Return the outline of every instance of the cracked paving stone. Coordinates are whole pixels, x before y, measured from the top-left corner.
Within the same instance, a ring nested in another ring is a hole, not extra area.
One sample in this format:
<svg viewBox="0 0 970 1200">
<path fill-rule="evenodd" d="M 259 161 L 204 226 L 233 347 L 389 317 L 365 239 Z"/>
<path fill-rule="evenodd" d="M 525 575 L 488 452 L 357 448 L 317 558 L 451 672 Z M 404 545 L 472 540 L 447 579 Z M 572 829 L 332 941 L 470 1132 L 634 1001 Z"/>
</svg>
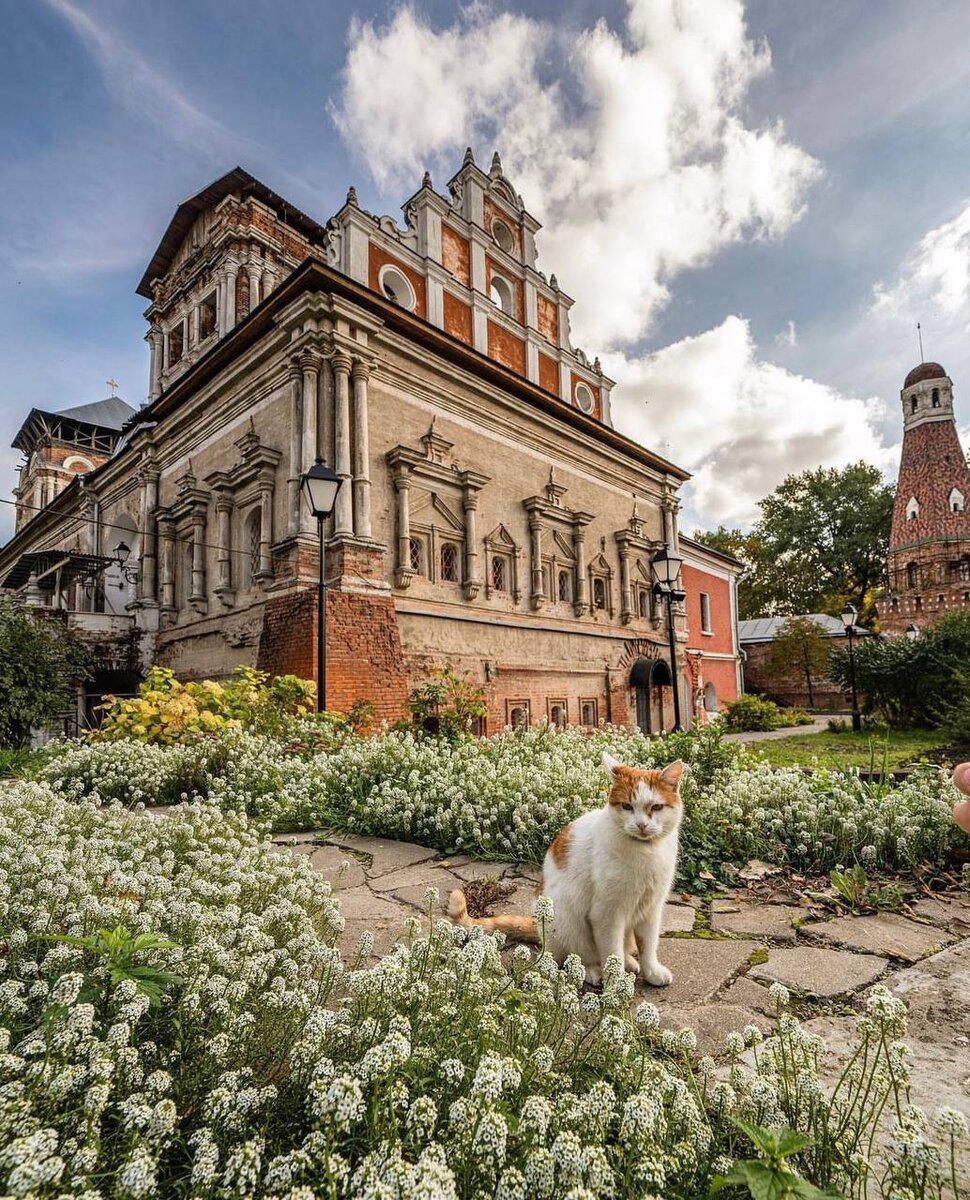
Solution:
<svg viewBox="0 0 970 1200">
<path fill-rule="evenodd" d="M 750 954 L 758 947 L 757 943 L 746 941 L 716 941 L 708 939 L 668 938 L 661 942 L 658 954 L 661 963 L 669 968 L 673 974 L 673 982 L 666 987 L 654 987 L 638 979 L 637 991 L 640 996 L 662 1006 L 682 1007 L 702 1004 L 709 1000 L 747 964 Z"/>
<path fill-rule="evenodd" d="M 875 981 L 888 965 L 888 959 L 872 955 L 803 945 L 798 947 L 769 950 L 767 962 L 753 966 L 747 974 L 752 978 L 779 982 L 787 987 L 821 997 L 832 997 L 858 990 Z"/>
<path fill-rule="evenodd" d="M 884 955 L 914 963 L 929 953 L 947 946 L 955 940 L 952 935 L 892 913 L 882 913 L 872 916 L 842 917 L 826 922 L 814 922 L 801 927 L 806 935 L 859 951 Z"/>
<path fill-rule="evenodd" d="M 406 889 L 417 887 L 425 888 L 431 886 L 437 887 L 443 899 L 453 889 L 462 887 L 462 881 L 452 872 L 444 869 L 436 862 L 432 861 L 402 868 L 396 871 L 371 878 L 369 884 L 372 891 L 379 894 L 394 893 Z"/>
<path fill-rule="evenodd" d="M 757 983 L 748 975 L 737 979 L 719 996 L 719 1001 L 727 1005 L 751 1010 L 767 1017 L 775 1017 L 777 1009 L 768 992 L 768 984 Z"/>
<path fill-rule="evenodd" d="M 384 923 L 394 921 L 401 923 L 414 914 L 411 909 L 388 897 L 376 895 L 365 885 L 354 888 L 339 891 L 334 895 L 341 912 L 347 921 L 358 921 L 366 923 Z"/>
<path fill-rule="evenodd" d="M 504 863 L 481 861 L 471 861 L 463 863 L 448 862 L 440 865 L 445 865 L 464 881 L 476 881 L 490 878 L 501 879 L 510 871 L 510 864 Z"/>
<path fill-rule="evenodd" d="M 970 929 L 970 905 L 957 897 L 944 895 L 936 897 L 923 897 L 911 906 L 915 915 L 943 927 L 956 925 L 958 933 L 966 934 Z"/>
<path fill-rule="evenodd" d="M 365 883 L 364 869 L 358 861 L 338 848 L 330 845 L 316 848 L 309 858 L 311 868 L 331 882 L 336 892 L 357 888 Z M 344 863 L 348 864 L 345 869 L 341 870 Z"/>
<path fill-rule="evenodd" d="M 779 905 L 745 903 L 722 907 L 714 901 L 711 917 L 711 930 L 720 933 L 725 932 L 760 938 L 795 942 L 797 936 L 791 918 L 804 915 L 801 908 Z"/>
<path fill-rule="evenodd" d="M 366 876 L 372 879 L 412 865 L 439 857 L 438 851 L 410 843 L 348 834 L 330 836 L 327 840 L 330 844 L 352 850 L 369 856 L 370 862 L 365 867 Z"/>
<path fill-rule="evenodd" d="M 662 933 L 687 932 L 693 930 L 695 919 L 695 910 L 690 906 L 670 903 L 666 903 L 663 910 Z"/>
<path fill-rule="evenodd" d="M 713 1003 L 683 1008 L 663 1006 L 661 1010 L 661 1023 L 663 1027 L 677 1031 L 691 1027 L 697 1035 L 697 1054 L 723 1055 L 725 1051 L 725 1039 L 730 1032 L 740 1032 L 746 1025 L 754 1025 L 766 1034 L 772 1030 L 772 1023 L 757 1012 L 721 999 Z"/>
</svg>

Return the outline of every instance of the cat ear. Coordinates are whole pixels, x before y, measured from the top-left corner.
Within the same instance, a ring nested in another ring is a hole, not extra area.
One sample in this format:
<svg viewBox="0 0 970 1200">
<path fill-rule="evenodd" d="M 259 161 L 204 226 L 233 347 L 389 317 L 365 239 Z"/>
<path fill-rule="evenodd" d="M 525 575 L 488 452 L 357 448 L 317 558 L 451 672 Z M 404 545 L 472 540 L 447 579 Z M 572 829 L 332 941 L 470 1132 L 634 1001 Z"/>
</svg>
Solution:
<svg viewBox="0 0 970 1200">
<path fill-rule="evenodd" d="M 660 779 L 665 783 L 673 787 L 679 787 L 682 777 L 684 769 L 684 764 L 681 760 L 677 760 L 664 768 L 660 775 Z"/>
<path fill-rule="evenodd" d="M 601 760 L 603 768 L 612 781 L 615 776 L 615 771 L 622 765 L 608 753 L 604 750 Z"/>
</svg>

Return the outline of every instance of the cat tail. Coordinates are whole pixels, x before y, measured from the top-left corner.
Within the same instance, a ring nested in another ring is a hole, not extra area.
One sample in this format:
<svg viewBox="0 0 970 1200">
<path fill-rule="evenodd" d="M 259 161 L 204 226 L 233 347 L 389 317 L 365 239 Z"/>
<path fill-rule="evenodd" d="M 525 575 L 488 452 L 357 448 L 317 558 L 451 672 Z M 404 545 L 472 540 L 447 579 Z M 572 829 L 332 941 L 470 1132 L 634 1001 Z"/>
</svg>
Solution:
<svg viewBox="0 0 970 1200">
<path fill-rule="evenodd" d="M 509 939 L 521 942 L 539 943 L 539 939 L 536 923 L 532 917 L 511 915 L 502 915 L 494 917 L 473 918 L 469 916 L 465 895 L 459 888 L 450 892 L 446 912 L 452 923 L 465 928 L 477 926 L 489 932 L 503 932 Z"/>
</svg>

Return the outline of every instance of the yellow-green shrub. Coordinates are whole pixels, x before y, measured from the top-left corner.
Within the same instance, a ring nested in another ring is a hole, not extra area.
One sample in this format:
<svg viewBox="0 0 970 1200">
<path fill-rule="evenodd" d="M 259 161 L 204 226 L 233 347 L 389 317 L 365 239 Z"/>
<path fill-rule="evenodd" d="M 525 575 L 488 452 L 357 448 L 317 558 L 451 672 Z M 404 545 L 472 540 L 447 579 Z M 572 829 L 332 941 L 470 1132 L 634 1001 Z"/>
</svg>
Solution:
<svg viewBox="0 0 970 1200">
<path fill-rule="evenodd" d="M 282 733 L 288 721 L 312 714 L 315 698 L 314 684 L 291 675 L 270 678 L 267 673 L 246 667 L 237 668 L 230 681 L 224 684 L 209 680 L 181 683 L 169 668 L 153 667 L 134 698 L 111 697 L 105 706 L 103 724 L 89 736 L 98 740 L 130 739 L 153 744 L 185 744 L 203 735 L 243 728 L 266 734 Z"/>
</svg>

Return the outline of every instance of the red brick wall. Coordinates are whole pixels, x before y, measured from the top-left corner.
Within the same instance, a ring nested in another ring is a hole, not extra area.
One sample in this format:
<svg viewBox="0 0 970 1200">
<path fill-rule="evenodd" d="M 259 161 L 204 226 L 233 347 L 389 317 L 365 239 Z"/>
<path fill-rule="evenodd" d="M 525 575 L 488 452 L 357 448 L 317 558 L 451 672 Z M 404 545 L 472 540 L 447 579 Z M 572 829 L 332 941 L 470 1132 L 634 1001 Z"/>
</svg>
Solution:
<svg viewBox="0 0 970 1200">
<path fill-rule="evenodd" d="M 471 307 L 446 290 L 443 294 L 443 305 L 444 327 L 447 332 L 470 346 L 473 340 L 472 327 L 472 312 Z"/>
<path fill-rule="evenodd" d="M 488 356 L 524 376 L 526 372 L 525 340 L 515 336 L 494 322 L 488 320 Z"/>
<path fill-rule="evenodd" d="M 470 286 L 470 253 L 468 241 L 446 224 L 442 224 L 442 265 L 461 283 L 465 286 Z"/>
<path fill-rule="evenodd" d="M 560 393 L 559 370 L 557 362 L 549 356 L 538 352 L 538 364 L 539 384 L 546 390 L 556 395 Z"/>
<path fill-rule="evenodd" d="M 731 606 L 731 590 L 729 581 L 695 566 L 685 562 L 683 568 L 684 589 L 687 593 L 686 608 L 687 614 L 688 648 L 707 652 L 734 653 L 734 633 Z M 700 595 L 704 591 L 710 596 L 711 623 L 712 633 L 706 634 L 702 632 Z"/>
<path fill-rule="evenodd" d="M 393 265 L 408 279 L 414 291 L 416 300 L 414 311 L 419 317 L 426 317 L 427 312 L 425 279 L 420 274 L 373 243 L 369 243 L 369 285 L 372 290 L 380 292 L 379 279 L 380 269 L 387 264 Z"/>
<path fill-rule="evenodd" d="M 558 345 L 559 340 L 558 317 L 558 307 L 553 301 L 538 292 L 537 297 L 537 327 L 539 333 L 554 345 Z"/>
<path fill-rule="evenodd" d="M 346 713 L 357 699 L 374 703 L 377 720 L 395 720 L 406 715 L 408 690 L 404 659 L 392 598 L 331 591 L 327 592 L 327 707 Z M 316 590 L 312 589 L 269 598 L 266 605 L 257 661 L 260 668 L 275 674 L 292 673 L 308 679 L 316 679 Z"/>
</svg>

